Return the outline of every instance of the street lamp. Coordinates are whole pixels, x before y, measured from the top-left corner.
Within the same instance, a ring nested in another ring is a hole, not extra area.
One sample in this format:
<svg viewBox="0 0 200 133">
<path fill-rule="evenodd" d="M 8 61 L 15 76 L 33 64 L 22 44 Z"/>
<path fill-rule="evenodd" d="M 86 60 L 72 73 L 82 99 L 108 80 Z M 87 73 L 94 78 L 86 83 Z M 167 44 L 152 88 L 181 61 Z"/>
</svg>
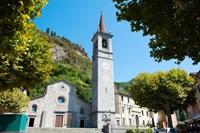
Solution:
<svg viewBox="0 0 200 133">
<path fill-rule="evenodd" d="M 109 133 L 111 132 L 111 127 L 110 123 L 111 119 L 111 114 L 109 109 L 108 113 L 107 110 L 102 116 L 102 121 L 103 121 L 108 125 L 104 125 L 102 130 L 104 131 L 102 132 Z"/>
<path fill-rule="evenodd" d="M 111 120 L 110 116 L 111 117 L 110 109 L 107 113 L 107 110 L 102 116 L 102 121 L 106 122 L 110 122 Z"/>
</svg>

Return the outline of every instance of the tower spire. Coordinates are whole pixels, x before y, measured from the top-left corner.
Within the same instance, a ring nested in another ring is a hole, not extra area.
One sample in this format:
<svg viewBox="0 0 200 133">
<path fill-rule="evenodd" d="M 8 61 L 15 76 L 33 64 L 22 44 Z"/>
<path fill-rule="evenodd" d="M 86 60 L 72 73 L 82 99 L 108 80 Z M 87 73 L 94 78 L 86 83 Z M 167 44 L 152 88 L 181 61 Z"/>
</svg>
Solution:
<svg viewBox="0 0 200 133">
<path fill-rule="evenodd" d="M 106 32 L 106 27 L 105 29 L 104 21 L 102 13 L 102 10 L 101 13 L 99 25 L 99 31 L 102 32 Z"/>
</svg>

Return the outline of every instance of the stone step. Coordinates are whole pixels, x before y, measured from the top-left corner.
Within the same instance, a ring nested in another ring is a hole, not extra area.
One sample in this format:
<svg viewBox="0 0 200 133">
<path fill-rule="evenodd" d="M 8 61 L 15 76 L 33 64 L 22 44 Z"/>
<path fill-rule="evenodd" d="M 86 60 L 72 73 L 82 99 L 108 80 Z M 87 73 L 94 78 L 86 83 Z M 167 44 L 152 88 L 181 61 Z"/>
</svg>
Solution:
<svg viewBox="0 0 200 133">
<path fill-rule="evenodd" d="M 93 128 L 27 128 L 25 132 L 26 133 L 102 133 L 101 129 Z"/>
</svg>

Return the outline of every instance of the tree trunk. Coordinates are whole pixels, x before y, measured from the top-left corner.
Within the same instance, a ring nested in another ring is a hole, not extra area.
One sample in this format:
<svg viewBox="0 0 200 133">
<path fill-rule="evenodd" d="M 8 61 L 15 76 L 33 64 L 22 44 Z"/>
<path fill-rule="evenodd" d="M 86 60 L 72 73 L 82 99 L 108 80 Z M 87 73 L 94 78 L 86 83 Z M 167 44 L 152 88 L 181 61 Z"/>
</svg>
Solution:
<svg viewBox="0 0 200 133">
<path fill-rule="evenodd" d="M 168 127 L 174 128 L 173 127 L 171 115 L 170 107 L 168 103 L 167 103 L 165 107 L 166 115 L 167 113 L 168 123 Z"/>
</svg>

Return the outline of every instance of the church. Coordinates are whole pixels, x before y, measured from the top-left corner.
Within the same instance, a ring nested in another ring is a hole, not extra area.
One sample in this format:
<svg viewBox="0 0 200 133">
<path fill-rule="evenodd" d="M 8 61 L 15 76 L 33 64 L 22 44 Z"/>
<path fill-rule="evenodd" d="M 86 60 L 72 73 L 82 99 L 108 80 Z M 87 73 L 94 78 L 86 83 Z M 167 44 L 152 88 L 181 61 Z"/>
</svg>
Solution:
<svg viewBox="0 0 200 133">
<path fill-rule="evenodd" d="M 108 122 L 114 126 L 139 127 L 148 127 L 154 123 L 156 124 L 158 121 L 158 116 L 151 112 L 146 108 L 140 108 L 129 95 L 124 93 L 118 92 L 114 89 L 114 77 L 113 62 L 112 39 L 113 35 L 109 32 L 106 32 L 104 21 L 102 13 L 100 17 L 99 27 L 98 29 L 92 38 L 93 47 L 92 64 L 92 98 L 91 102 L 86 102 L 80 99 L 76 95 L 76 86 L 75 86 L 64 80 L 62 80 L 47 84 L 47 88 L 43 95 L 34 99 L 30 101 L 27 112 L 28 118 L 28 127 L 57 127 L 68 128 L 72 127 L 81 128 L 101 128 Z"/>
</svg>

